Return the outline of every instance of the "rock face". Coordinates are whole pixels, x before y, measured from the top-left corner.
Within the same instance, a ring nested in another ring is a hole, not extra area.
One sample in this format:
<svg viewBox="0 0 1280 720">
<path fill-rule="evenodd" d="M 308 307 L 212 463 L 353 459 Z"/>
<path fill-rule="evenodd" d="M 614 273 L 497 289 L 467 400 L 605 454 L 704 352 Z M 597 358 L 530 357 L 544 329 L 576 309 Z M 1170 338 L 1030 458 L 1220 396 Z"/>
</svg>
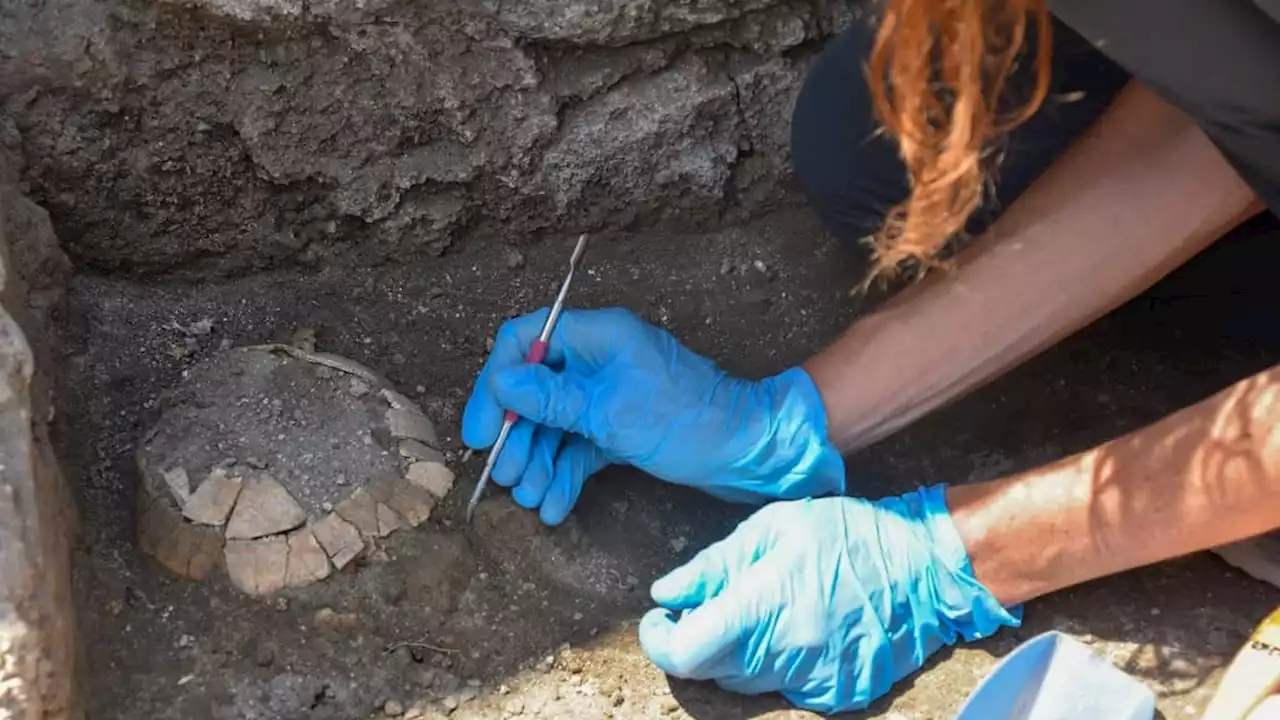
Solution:
<svg viewBox="0 0 1280 720">
<path fill-rule="evenodd" d="M 52 376 L 49 317 L 58 310 L 69 265 L 56 244 L 46 213 L 19 193 L 11 182 L 16 164 L 0 149 L 0 469 L 0 624 L 0 718 L 83 718 L 74 692 L 81 658 L 72 607 L 70 560 L 77 527 L 74 506 L 51 448 L 49 434 Z"/>
<path fill-rule="evenodd" d="M 0 140 L 22 147 L 30 161 L 23 178 L 55 215 L 70 253 L 96 266 L 148 270 L 244 270 L 289 260 L 312 264 L 369 263 L 440 252 L 471 236 L 515 236 L 620 227 L 699 227 L 761 211 L 792 199 L 787 182 L 789 110 L 805 69 L 826 38 L 859 15 L 860 0 L 567 0 L 556 2 L 337 0 L 45 0 L 0 0 L 0 120 L 11 120 Z"/>
<path fill-rule="evenodd" d="M 410 400 L 390 387 L 381 376 L 343 357 L 315 352 L 313 339 L 294 345 L 255 346 L 224 351 L 192 369 L 184 382 L 163 399 L 164 412 L 139 446 L 138 533 L 140 547 L 170 571 L 198 581 L 224 570 L 231 583 L 244 593 L 261 596 L 318 582 L 363 556 L 374 557 L 378 542 L 389 534 L 423 524 L 452 487 L 453 476 L 435 442 L 434 425 Z M 401 451 L 402 444 L 414 450 L 410 456 Z"/>
</svg>

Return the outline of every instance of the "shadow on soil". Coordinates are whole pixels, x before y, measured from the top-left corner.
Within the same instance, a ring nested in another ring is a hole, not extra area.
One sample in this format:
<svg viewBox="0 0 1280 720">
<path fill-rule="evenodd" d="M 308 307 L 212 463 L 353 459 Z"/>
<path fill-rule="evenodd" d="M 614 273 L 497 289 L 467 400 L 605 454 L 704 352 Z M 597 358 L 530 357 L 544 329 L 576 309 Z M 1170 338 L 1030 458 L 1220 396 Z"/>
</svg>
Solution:
<svg viewBox="0 0 1280 720">
<path fill-rule="evenodd" d="M 516 264 L 504 247 L 464 248 L 433 263 L 366 272 L 289 273 L 205 284 L 141 283 L 86 275 L 76 282 L 64 397 L 71 430 L 66 454 L 84 512 L 85 542 L 77 574 L 97 718 L 376 718 L 389 701 L 437 710 L 452 696 L 459 716 L 638 717 L 684 713 L 697 719 L 798 716 L 773 697 L 743 698 L 697 683 L 669 683 L 646 662 L 634 642 L 634 622 L 648 609 L 648 583 L 733 527 L 746 511 L 616 468 L 593 479 L 569 522 L 550 530 L 495 489 L 470 529 L 460 524 L 480 459 L 460 467 L 456 491 L 422 530 L 391 537 L 388 561 L 270 602 L 247 601 L 219 583 L 196 584 L 171 578 L 135 550 L 132 515 L 132 445 L 156 416 L 155 398 L 224 339 L 238 345 L 283 339 L 300 326 L 318 330 L 319 346 L 379 369 L 435 417 L 445 442 L 456 452 L 459 415 L 494 331 L 504 318 L 546 304 L 562 273 L 567 241 L 545 241 Z M 1273 345 L 1227 333 L 1217 319 L 1259 301 L 1246 293 L 1204 294 L 1199 275 L 1241 270 L 1231 246 L 1210 269 L 1179 277 L 1000 380 L 850 460 L 852 484 L 870 497 L 900 492 L 927 482 L 979 480 L 1054 459 L 1148 422 L 1273 363 Z M 860 279 L 807 213 L 797 211 L 706 237 L 598 238 L 573 293 L 573 306 L 625 305 L 670 328 L 689 344 L 743 375 L 773 372 L 799 361 L 831 339 L 854 313 L 847 292 Z M 1277 597 L 1207 556 L 1195 556 L 1068 590 L 1030 605 L 1024 627 L 976 645 L 947 651 L 866 714 L 940 719 L 953 713 L 992 662 L 1029 637 L 1052 628 L 1071 632 L 1160 690 L 1162 711 L 1174 717 L 1202 700 L 1210 680 Z M 215 332 L 193 346 L 175 327 L 208 318 Z M 1143 461 L 1139 447 L 1109 468 Z"/>
</svg>

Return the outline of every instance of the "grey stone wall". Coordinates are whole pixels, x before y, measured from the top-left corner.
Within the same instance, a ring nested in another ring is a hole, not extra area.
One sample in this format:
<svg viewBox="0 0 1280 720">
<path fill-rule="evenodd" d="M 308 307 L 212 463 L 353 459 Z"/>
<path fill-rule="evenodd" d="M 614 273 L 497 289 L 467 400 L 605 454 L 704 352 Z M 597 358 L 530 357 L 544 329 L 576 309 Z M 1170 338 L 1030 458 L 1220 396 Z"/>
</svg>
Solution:
<svg viewBox="0 0 1280 720">
<path fill-rule="evenodd" d="M 56 244 L 47 213 L 18 192 L 12 182 L 16 164 L 0 152 L 0 717 L 18 720 L 58 720 L 83 717 L 74 689 L 81 658 L 72 607 L 70 561 L 77 528 L 75 508 L 50 445 L 49 424 L 53 417 L 51 393 L 53 382 L 51 316 L 59 307 L 71 266 Z"/>
<path fill-rule="evenodd" d="M 477 238 L 514 242 L 534 241 L 541 234 L 608 228 L 708 227 L 796 200 L 788 182 L 789 113 L 804 71 L 826 38 L 855 18 L 860 0 L 38 0 L 0 0 L 0 100 L 10 125 L 5 139 L 27 155 L 26 188 L 52 212 L 65 246 L 76 260 L 106 269 L 244 271 L 288 260 L 315 264 L 372 263 L 443 252 L 453 243 Z"/>
</svg>

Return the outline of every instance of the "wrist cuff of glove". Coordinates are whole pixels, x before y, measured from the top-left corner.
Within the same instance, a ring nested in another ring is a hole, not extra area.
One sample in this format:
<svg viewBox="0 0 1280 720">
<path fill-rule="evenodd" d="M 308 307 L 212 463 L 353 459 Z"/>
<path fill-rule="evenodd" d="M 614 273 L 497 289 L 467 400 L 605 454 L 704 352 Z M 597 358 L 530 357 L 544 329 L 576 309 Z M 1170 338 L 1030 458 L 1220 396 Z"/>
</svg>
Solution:
<svg viewBox="0 0 1280 720">
<path fill-rule="evenodd" d="M 756 448 L 751 461 L 768 475 L 776 498 L 786 500 L 833 494 L 843 495 L 845 491 L 845 470 L 843 457 L 829 440 L 825 405 L 817 387 L 809 374 L 802 367 L 795 367 L 760 383 L 765 405 L 771 412 L 770 424 L 762 442 Z"/>
<path fill-rule="evenodd" d="M 952 520 L 946 501 L 946 483 L 922 488 L 919 492 L 921 515 L 934 553 L 948 572 L 946 577 L 937 577 L 938 612 L 966 642 L 988 637 L 1004 626 L 1017 627 L 1021 625 L 1022 613 L 1021 605 L 1005 609 L 996 599 L 976 578 L 968 554 Z"/>
</svg>

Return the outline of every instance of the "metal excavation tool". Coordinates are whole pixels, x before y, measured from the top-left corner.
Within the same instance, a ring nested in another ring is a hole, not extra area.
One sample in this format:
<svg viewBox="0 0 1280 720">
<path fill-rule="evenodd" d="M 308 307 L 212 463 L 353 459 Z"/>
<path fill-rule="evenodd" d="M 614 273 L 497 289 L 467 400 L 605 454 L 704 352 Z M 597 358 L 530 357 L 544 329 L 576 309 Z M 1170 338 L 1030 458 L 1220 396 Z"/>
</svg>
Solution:
<svg viewBox="0 0 1280 720">
<path fill-rule="evenodd" d="M 570 260 L 568 271 L 537 339 L 533 342 L 525 358 L 524 363 L 540 363 L 545 359 L 549 341 L 558 321 L 574 276 L 574 272 L 586 249 L 588 235 L 584 233 L 579 237 Z M 470 524 L 477 506 L 511 430 L 520 417 L 509 409 L 505 414 L 502 428 L 487 458 L 478 482 L 469 502 L 466 513 L 466 522 Z"/>
</svg>

